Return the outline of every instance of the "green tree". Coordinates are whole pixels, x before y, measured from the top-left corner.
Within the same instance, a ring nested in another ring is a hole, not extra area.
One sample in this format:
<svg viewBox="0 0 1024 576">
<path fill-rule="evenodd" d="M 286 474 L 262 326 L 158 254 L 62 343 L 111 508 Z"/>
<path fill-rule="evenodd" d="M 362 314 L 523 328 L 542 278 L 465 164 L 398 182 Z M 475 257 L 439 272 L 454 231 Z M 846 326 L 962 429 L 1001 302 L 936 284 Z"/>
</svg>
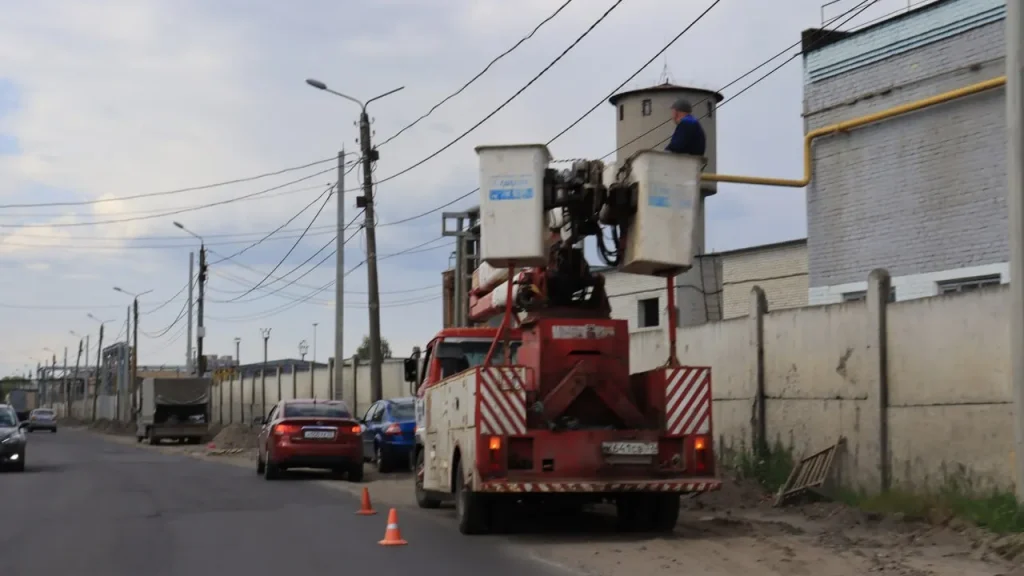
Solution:
<svg viewBox="0 0 1024 576">
<path fill-rule="evenodd" d="M 370 357 L 370 339 L 368 335 L 364 335 L 363 339 L 356 351 L 356 354 L 360 361 L 369 361 Z M 381 337 L 381 358 L 392 358 L 392 351 L 389 342 L 385 339 Z"/>
</svg>

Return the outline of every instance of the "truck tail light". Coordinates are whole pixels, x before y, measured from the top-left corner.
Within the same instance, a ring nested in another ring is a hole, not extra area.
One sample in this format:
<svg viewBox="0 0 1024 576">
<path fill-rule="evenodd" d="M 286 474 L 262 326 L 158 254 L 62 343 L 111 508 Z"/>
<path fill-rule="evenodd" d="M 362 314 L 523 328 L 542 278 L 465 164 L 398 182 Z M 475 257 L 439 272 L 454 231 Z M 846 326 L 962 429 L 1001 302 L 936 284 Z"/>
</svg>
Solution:
<svg viewBox="0 0 1024 576">
<path fill-rule="evenodd" d="M 485 436 L 480 439 L 486 448 L 486 454 L 485 456 L 488 475 L 493 476 L 502 476 L 505 472 L 506 466 L 505 462 L 506 458 L 503 439 L 501 436 Z"/>
<path fill-rule="evenodd" d="M 696 473 L 705 474 L 712 472 L 713 458 L 709 437 L 705 436 L 695 436 L 692 441 L 693 452 L 694 456 L 694 469 Z"/>
</svg>

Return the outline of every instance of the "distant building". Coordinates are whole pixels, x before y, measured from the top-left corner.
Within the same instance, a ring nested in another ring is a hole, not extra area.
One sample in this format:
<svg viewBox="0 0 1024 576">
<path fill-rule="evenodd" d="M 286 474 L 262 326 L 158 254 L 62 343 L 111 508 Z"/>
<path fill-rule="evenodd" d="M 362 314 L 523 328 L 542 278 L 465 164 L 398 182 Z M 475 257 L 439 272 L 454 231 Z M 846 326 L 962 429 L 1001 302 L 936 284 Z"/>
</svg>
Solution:
<svg viewBox="0 0 1024 576">
<path fill-rule="evenodd" d="M 1005 91 L 1001 87 L 920 111 L 817 139 L 813 145 L 814 176 L 807 190 L 809 281 L 809 303 L 815 305 L 864 298 L 869 271 L 883 267 L 892 274 L 895 301 L 1008 282 L 1008 246 Z M 836 33 L 823 39 L 816 29 L 804 32 L 804 118 L 808 132 L 1004 75 L 1004 40 L 1005 0 L 940 0 L 851 33 Z"/>
<path fill-rule="evenodd" d="M 799 239 L 701 256 L 692 270 L 679 278 L 696 278 L 697 282 L 678 282 L 677 287 L 677 302 L 689 302 L 692 308 L 680 310 L 679 326 L 683 327 L 743 316 L 749 313 L 751 288 L 756 285 L 765 291 L 770 310 L 808 306 L 808 276 L 806 239 Z M 630 331 L 649 329 L 662 329 L 668 322 L 667 296 L 664 279 L 623 273 L 613 269 L 598 269 L 606 276 L 606 288 L 612 308 L 612 317 L 629 320 Z M 696 294 L 698 298 L 682 299 L 683 294 Z"/>
</svg>

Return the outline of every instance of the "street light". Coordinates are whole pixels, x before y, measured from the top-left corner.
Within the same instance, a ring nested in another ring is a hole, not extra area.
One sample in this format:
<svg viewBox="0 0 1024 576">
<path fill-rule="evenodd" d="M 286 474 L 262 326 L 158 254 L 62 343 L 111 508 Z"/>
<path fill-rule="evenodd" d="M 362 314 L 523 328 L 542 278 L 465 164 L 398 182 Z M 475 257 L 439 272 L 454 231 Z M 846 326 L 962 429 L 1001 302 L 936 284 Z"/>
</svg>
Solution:
<svg viewBox="0 0 1024 576">
<path fill-rule="evenodd" d="M 203 349 L 203 344 L 205 336 L 204 318 L 204 296 L 207 265 L 206 263 L 205 242 L 202 236 L 192 231 L 177 221 L 173 221 L 174 226 L 191 235 L 200 241 L 199 262 L 199 271 L 197 279 L 198 292 L 197 305 L 196 344 L 197 372 L 200 377 L 206 373 L 206 361 Z M 189 281 L 189 341 L 188 348 L 191 356 L 191 285 L 192 279 L 190 276 Z"/>
<path fill-rule="evenodd" d="M 370 123 L 366 108 L 370 103 L 402 90 L 404 86 L 389 91 L 369 99 L 364 103 L 353 97 L 330 89 L 324 82 L 314 79 L 307 79 L 306 84 L 360 105 L 361 111 L 359 122 L 361 151 L 363 167 L 363 196 L 357 206 L 364 208 L 365 230 L 367 253 L 368 303 L 369 320 L 371 399 L 376 402 L 382 398 L 382 384 L 379 294 L 375 231 L 375 219 L 373 201 L 373 164 L 379 155 L 372 145 Z M 335 306 L 336 310 L 335 354 L 335 382 L 341 384 L 343 374 L 342 349 L 343 327 L 343 267 L 339 262 L 337 269 Z M 338 255 L 344 254 L 342 235 L 339 230 Z M 339 203 L 341 200 L 341 191 L 339 191 Z M 343 226 L 339 219 L 338 226 Z"/>
<path fill-rule="evenodd" d="M 301 340 L 298 347 L 300 352 L 301 360 L 304 363 L 305 356 L 308 352 L 309 346 L 306 340 Z"/>
</svg>

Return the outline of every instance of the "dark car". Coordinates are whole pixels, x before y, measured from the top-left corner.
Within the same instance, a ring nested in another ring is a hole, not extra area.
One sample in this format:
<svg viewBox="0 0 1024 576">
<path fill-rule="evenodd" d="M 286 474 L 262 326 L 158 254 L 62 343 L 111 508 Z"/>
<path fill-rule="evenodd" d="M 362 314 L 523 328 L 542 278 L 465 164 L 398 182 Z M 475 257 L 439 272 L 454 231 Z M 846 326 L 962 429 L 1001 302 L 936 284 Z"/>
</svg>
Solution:
<svg viewBox="0 0 1024 576">
<path fill-rule="evenodd" d="M 30 432 L 37 430 L 48 430 L 52 433 L 57 433 L 57 423 L 56 414 L 53 409 L 40 408 L 31 411 L 28 418 L 26 429 Z"/>
<path fill-rule="evenodd" d="M 0 467 L 11 469 L 19 472 L 25 470 L 25 456 L 27 440 L 23 430 L 28 423 L 19 423 L 15 410 L 9 405 L 0 405 Z"/>
<path fill-rule="evenodd" d="M 369 408 L 362 419 L 363 429 L 363 450 L 369 460 L 376 463 L 379 472 L 386 473 L 397 467 L 408 465 L 411 453 L 415 443 L 415 400 L 411 397 L 377 401 Z"/>
<path fill-rule="evenodd" d="M 346 404 L 341 401 L 333 401 L 292 399 L 279 402 L 263 420 L 258 442 L 257 472 L 269 480 L 278 478 L 282 472 L 292 468 L 306 468 L 329 469 L 338 474 L 347 473 L 349 481 L 360 482 L 363 477 L 363 452 L 360 437 L 361 428 L 357 420 L 353 418 Z"/>
</svg>

